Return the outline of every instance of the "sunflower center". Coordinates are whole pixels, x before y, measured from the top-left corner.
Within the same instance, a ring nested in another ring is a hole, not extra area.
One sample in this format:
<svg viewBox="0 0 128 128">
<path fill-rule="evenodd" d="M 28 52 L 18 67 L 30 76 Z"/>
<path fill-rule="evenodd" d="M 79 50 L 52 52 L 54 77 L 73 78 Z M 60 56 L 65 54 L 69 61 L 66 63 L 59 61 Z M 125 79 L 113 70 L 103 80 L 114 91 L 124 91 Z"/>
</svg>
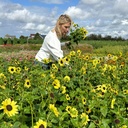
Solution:
<svg viewBox="0 0 128 128">
<path fill-rule="evenodd" d="M 27 82 L 27 85 L 29 85 L 29 82 Z"/>
<path fill-rule="evenodd" d="M 44 125 L 42 124 L 38 127 L 40 128 L 44 128 Z"/>
<path fill-rule="evenodd" d="M 7 105 L 6 107 L 8 111 L 11 111 L 12 110 L 12 106 L 11 105 Z"/>
</svg>

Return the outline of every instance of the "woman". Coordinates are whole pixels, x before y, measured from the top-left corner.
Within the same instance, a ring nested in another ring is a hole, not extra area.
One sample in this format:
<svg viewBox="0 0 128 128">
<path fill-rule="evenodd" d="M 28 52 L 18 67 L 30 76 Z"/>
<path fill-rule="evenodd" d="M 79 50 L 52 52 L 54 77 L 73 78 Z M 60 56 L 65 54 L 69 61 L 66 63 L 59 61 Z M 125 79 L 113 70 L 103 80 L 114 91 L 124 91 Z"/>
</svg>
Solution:
<svg viewBox="0 0 128 128">
<path fill-rule="evenodd" d="M 44 41 L 40 49 L 36 55 L 35 57 L 36 63 L 39 62 L 40 62 L 43 67 L 43 68 L 48 69 L 50 64 L 45 64 L 44 61 L 45 60 L 51 59 L 53 61 L 57 61 L 64 56 L 63 53 L 63 51 L 61 49 L 61 45 L 68 45 L 68 43 L 61 43 L 60 40 L 61 38 L 66 36 L 70 29 L 72 21 L 70 17 L 69 16 L 65 14 L 66 15 L 61 15 L 58 19 L 54 28 L 51 30 L 49 32 L 44 39 Z"/>
</svg>

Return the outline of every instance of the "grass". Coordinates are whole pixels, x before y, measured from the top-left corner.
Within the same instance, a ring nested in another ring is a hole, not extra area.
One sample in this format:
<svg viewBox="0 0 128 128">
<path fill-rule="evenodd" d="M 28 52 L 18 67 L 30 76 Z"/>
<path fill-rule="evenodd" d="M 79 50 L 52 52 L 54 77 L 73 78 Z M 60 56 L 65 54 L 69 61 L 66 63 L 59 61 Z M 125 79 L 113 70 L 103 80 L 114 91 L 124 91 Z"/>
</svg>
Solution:
<svg viewBox="0 0 128 128">
<path fill-rule="evenodd" d="M 67 47 L 63 46 L 62 49 L 64 51 L 64 55 L 65 54 L 69 53 L 71 50 L 76 50 L 80 49 L 83 53 L 91 53 L 99 55 L 105 55 L 109 53 L 114 54 L 119 54 L 119 52 L 122 52 L 123 54 L 128 55 L 128 41 L 90 41 L 86 40 L 81 42 L 77 45 L 75 44 L 73 44 L 73 49 L 68 49 Z M 42 44 L 16 44 L 14 45 L 5 45 L 7 46 L 1 45 L 0 48 L 0 57 L 5 57 L 3 58 L 12 57 L 22 57 L 20 58 L 28 56 L 34 57 L 36 53 L 37 53 L 40 48 Z"/>
</svg>

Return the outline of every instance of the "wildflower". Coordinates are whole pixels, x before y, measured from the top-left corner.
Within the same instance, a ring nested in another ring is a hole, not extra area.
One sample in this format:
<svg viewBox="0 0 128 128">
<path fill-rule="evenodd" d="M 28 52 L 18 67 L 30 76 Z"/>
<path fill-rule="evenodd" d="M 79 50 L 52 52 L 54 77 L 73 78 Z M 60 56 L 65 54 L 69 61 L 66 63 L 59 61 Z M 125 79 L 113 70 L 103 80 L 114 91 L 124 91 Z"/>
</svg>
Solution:
<svg viewBox="0 0 128 128">
<path fill-rule="evenodd" d="M 114 108 L 115 100 L 117 99 L 113 98 L 111 102 L 111 106 L 112 110 Z"/>
<path fill-rule="evenodd" d="M 72 106 L 67 106 L 66 109 L 67 112 L 70 113 L 71 107 Z"/>
<path fill-rule="evenodd" d="M 65 57 L 64 60 L 66 64 L 69 64 L 70 60 L 70 57 Z"/>
<path fill-rule="evenodd" d="M 85 125 L 89 122 L 87 121 L 91 121 L 90 120 L 87 114 L 86 113 L 82 113 L 81 116 L 82 122 L 81 120 L 82 125 Z"/>
<path fill-rule="evenodd" d="M 52 84 L 53 85 L 55 89 L 59 89 L 60 87 L 60 81 L 57 79 L 55 79 Z"/>
<path fill-rule="evenodd" d="M 78 112 L 76 108 L 71 108 L 70 111 L 70 116 L 73 117 L 77 117 L 78 116 Z"/>
<path fill-rule="evenodd" d="M 52 79 L 55 79 L 55 74 L 51 73 L 50 76 Z"/>
<path fill-rule="evenodd" d="M 40 121 L 36 122 L 36 126 L 33 127 L 35 128 L 47 128 L 47 122 L 40 119 L 38 120 Z"/>
<path fill-rule="evenodd" d="M 80 57 L 81 53 L 81 50 L 77 50 L 77 53 Z"/>
<path fill-rule="evenodd" d="M 28 69 L 25 65 L 24 70 L 27 71 L 28 71 L 29 67 Z"/>
<path fill-rule="evenodd" d="M 66 99 L 69 100 L 70 100 L 70 97 L 67 93 L 66 95 Z"/>
<path fill-rule="evenodd" d="M 54 64 L 52 64 L 52 68 L 54 71 L 55 69 L 57 73 L 58 70 L 58 67 Z"/>
<path fill-rule="evenodd" d="M 8 117 L 15 116 L 13 115 L 18 114 L 18 110 L 17 107 L 19 106 L 17 106 L 15 101 L 11 101 L 11 99 L 9 98 L 5 100 L 2 102 L 2 105 L 4 106 L 0 107 L 0 110 L 3 109 L 5 114 L 9 115 L 8 116 Z"/>
<path fill-rule="evenodd" d="M 2 73 L 0 73 L 0 78 L 6 79 L 6 76 Z"/>
<path fill-rule="evenodd" d="M 80 70 L 81 73 L 82 71 L 82 74 L 86 74 L 86 67 L 83 66 Z"/>
<path fill-rule="evenodd" d="M 64 79 L 65 82 L 69 82 L 70 81 L 70 77 L 69 76 L 65 76 Z"/>
<path fill-rule="evenodd" d="M 87 107 L 86 109 L 86 113 L 88 113 L 88 115 L 91 111 L 91 109 Z"/>
<path fill-rule="evenodd" d="M 12 74 L 16 72 L 16 67 L 12 66 L 9 66 L 8 71 Z"/>
<path fill-rule="evenodd" d="M 110 58 L 112 55 L 113 54 L 110 54 L 106 55 Z"/>
<path fill-rule="evenodd" d="M 116 70 L 116 66 L 114 64 L 112 67 L 113 72 L 114 71 Z"/>
<path fill-rule="evenodd" d="M 58 62 L 60 66 L 64 66 L 64 63 L 65 65 L 64 59 L 61 58 L 61 60 L 60 58 Z"/>
<path fill-rule="evenodd" d="M 76 52 L 75 54 L 75 51 L 71 51 L 70 54 L 70 56 L 75 56 Z"/>
<path fill-rule="evenodd" d="M 113 56 L 112 59 L 114 61 L 115 61 L 119 58 L 117 56 Z"/>
<path fill-rule="evenodd" d="M 121 128 L 128 128 L 126 125 L 122 125 Z"/>
<path fill-rule="evenodd" d="M 31 86 L 30 81 L 29 79 L 26 79 L 24 84 L 24 88 L 25 87 L 29 88 Z"/>
<path fill-rule="evenodd" d="M 107 90 L 107 88 L 105 84 L 104 84 L 102 85 L 101 86 L 101 90 L 104 94 Z"/>
<path fill-rule="evenodd" d="M 84 58 L 84 60 L 89 60 L 89 56 L 87 54 Z"/>
<path fill-rule="evenodd" d="M 85 106 L 86 102 L 86 98 L 82 98 L 82 102 Z"/>
<path fill-rule="evenodd" d="M 61 87 L 62 91 L 62 94 L 66 93 L 66 87 L 64 86 Z"/>
<path fill-rule="evenodd" d="M 16 70 L 17 73 L 20 73 L 21 72 L 21 68 L 19 67 L 17 67 Z"/>
<path fill-rule="evenodd" d="M 49 109 L 53 111 L 56 116 L 58 117 L 59 113 L 57 109 L 54 104 L 50 104 L 49 107 Z"/>
<path fill-rule="evenodd" d="M 43 77 L 46 77 L 46 74 L 42 73 L 41 76 L 41 77 L 45 78 Z"/>
<path fill-rule="evenodd" d="M 123 94 L 128 94 L 128 90 L 123 90 Z"/>
</svg>

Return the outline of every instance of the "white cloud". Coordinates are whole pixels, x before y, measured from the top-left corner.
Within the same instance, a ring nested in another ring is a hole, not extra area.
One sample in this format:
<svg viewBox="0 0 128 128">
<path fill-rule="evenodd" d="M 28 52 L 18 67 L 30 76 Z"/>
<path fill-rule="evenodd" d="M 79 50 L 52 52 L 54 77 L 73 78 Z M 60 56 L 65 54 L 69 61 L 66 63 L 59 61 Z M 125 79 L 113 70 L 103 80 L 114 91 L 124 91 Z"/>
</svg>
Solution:
<svg viewBox="0 0 128 128">
<path fill-rule="evenodd" d="M 13 34 L 20 36 L 20 34 L 29 35 L 32 33 L 40 32 L 41 33 L 46 33 L 52 28 L 53 28 L 59 15 L 63 13 L 70 15 L 74 22 L 78 23 L 79 25 L 85 27 L 88 31 L 90 35 L 91 33 L 98 34 L 103 34 L 101 35 L 111 34 L 111 36 L 123 36 L 124 38 L 128 38 L 128 7 L 128 0 L 110 0 L 112 1 L 104 0 L 78 0 L 78 2 L 69 0 L 32 0 L 28 2 L 34 1 L 32 3 L 33 5 L 35 1 L 35 5 L 33 6 L 22 5 L 17 3 L 12 3 L 8 1 L 10 0 L 0 0 L 0 36 L 4 36 L 6 33 L 15 35 Z M 37 5 L 40 4 L 40 6 Z M 69 7 L 68 5 L 69 2 Z"/>
<path fill-rule="evenodd" d="M 103 0 L 81 0 L 82 3 L 87 4 L 95 4 L 100 2 L 101 1 Z"/>
<path fill-rule="evenodd" d="M 64 0 L 31 0 L 31 1 L 35 2 L 33 1 L 38 2 L 36 1 L 49 4 L 62 4 L 62 3 L 66 1 Z"/>
<path fill-rule="evenodd" d="M 128 19 L 125 19 L 121 21 L 122 23 L 122 25 L 128 25 Z"/>
<path fill-rule="evenodd" d="M 63 13 L 70 15 L 73 19 L 77 18 L 75 19 L 84 19 L 88 17 L 89 15 L 89 13 L 87 12 L 83 12 L 82 9 L 74 6 L 70 7 Z"/>
</svg>

